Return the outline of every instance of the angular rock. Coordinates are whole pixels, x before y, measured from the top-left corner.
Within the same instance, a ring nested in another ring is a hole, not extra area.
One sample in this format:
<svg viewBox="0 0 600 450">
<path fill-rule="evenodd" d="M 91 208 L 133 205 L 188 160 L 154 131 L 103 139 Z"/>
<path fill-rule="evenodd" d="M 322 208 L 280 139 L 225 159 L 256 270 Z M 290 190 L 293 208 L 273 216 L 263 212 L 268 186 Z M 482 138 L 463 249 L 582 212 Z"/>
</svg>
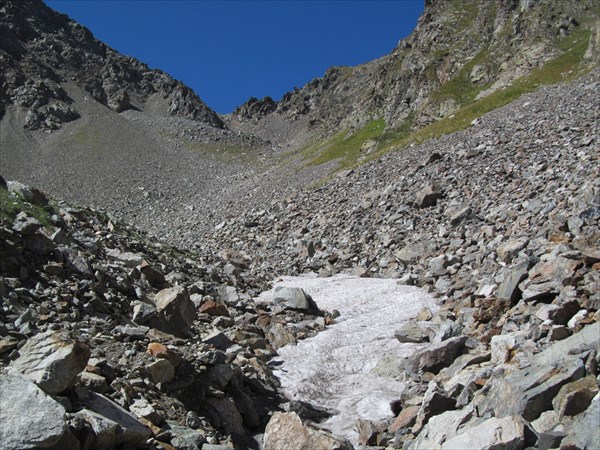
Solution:
<svg viewBox="0 0 600 450">
<path fill-rule="evenodd" d="M 422 258 L 427 256 L 431 250 L 430 244 L 423 242 L 417 242 L 408 244 L 394 254 L 395 257 L 400 261 L 405 264 L 409 264 L 413 263 Z"/>
<path fill-rule="evenodd" d="M 153 317 L 157 316 L 157 312 L 155 307 L 146 303 L 137 302 L 134 304 L 133 311 L 132 320 L 135 324 L 142 325 L 150 321 Z"/>
<path fill-rule="evenodd" d="M 276 350 L 288 344 L 292 343 L 297 341 L 294 334 L 287 330 L 285 326 L 281 323 L 277 323 L 268 329 L 266 336 L 272 346 Z"/>
<path fill-rule="evenodd" d="M 435 381 L 431 381 L 424 396 L 422 405 L 417 416 L 413 432 L 420 430 L 430 419 L 432 417 L 440 414 L 446 411 L 454 409 L 456 404 L 456 400 L 446 395 L 445 393 Z"/>
<path fill-rule="evenodd" d="M 496 252 L 501 261 L 506 263 L 510 263 L 518 254 L 522 250 L 527 246 L 529 242 L 529 238 L 525 237 L 523 237 L 516 239 L 512 239 L 502 244 L 497 247 Z"/>
<path fill-rule="evenodd" d="M 522 265 L 513 268 L 506 274 L 504 279 L 498 288 L 497 297 L 501 299 L 510 299 L 513 303 L 520 299 L 521 293 L 519 285 L 523 280 L 527 278 L 528 272 L 526 266 Z"/>
<path fill-rule="evenodd" d="M 48 200 L 46 196 L 39 190 L 35 188 L 27 186 L 21 182 L 15 181 L 7 181 L 6 186 L 9 192 L 16 194 L 23 198 L 27 202 L 39 205 L 44 206 L 48 204 Z"/>
<path fill-rule="evenodd" d="M 293 412 L 275 412 L 266 427 L 263 440 L 263 450 L 305 450 L 309 449 L 314 450 L 354 450 L 352 444 L 343 438 L 339 438 L 323 430 L 315 429 L 303 424 L 299 416 Z"/>
<path fill-rule="evenodd" d="M 20 350 L 20 357 L 11 363 L 11 367 L 19 371 L 28 379 L 34 382 L 43 390 L 49 394 L 59 394 L 74 384 L 77 376 L 86 367 L 90 354 L 90 350 L 84 343 L 72 340 L 66 332 L 47 331 L 30 338 Z"/>
<path fill-rule="evenodd" d="M 63 260 L 64 260 L 66 269 L 77 274 L 88 276 L 92 276 L 93 274 L 88 261 L 80 252 L 67 246 L 59 245 L 58 250 L 62 256 Z"/>
<path fill-rule="evenodd" d="M 359 446 L 373 446 L 378 445 L 378 439 L 381 435 L 387 428 L 387 424 L 384 422 L 376 422 L 369 420 L 359 419 L 356 424 L 356 428 L 359 434 L 358 441 Z"/>
<path fill-rule="evenodd" d="M 529 278 L 518 285 L 522 292 L 522 298 L 527 301 L 542 300 L 554 297 L 558 295 L 563 287 L 570 283 L 577 269 L 581 265 L 581 261 L 560 256 L 545 255 L 546 257 L 532 268 L 529 272 Z"/>
<path fill-rule="evenodd" d="M 209 379 L 219 388 L 224 388 L 228 384 L 231 379 L 233 375 L 233 370 L 230 364 L 216 364 L 209 369 L 208 374 Z"/>
<path fill-rule="evenodd" d="M 138 253 L 128 252 L 126 251 L 124 252 L 118 249 L 106 249 L 106 254 L 111 258 L 129 268 L 133 268 L 137 266 L 141 265 L 144 260 L 142 255 Z"/>
<path fill-rule="evenodd" d="M 182 357 L 174 350 L 166 346 L 166 345 L 155 342 L 150 342 L 147 347 L 147 353 L 155 357 L 165 359 L 169 361 L 175 368 L 182 362 Z"/>
<path fill-rule="evenodd" d="M 140 396 L 140 398 L 135 399 L 133 403 L 129 406 L 130 411 L 138 417 L 146 419 L 155 424 L 159 424 L 162 422 L 162 418 L 156 411 L 152 405 L 144 398 Z"/>
<path fill-rule="evenodd" d="M 89 423 L 97 440 L 95 448 L 113 448 L 123 444 L 132 445 L 134 446 L 143 443 L 151 434 L 150 430 L 139 422 L 133 415 L 109 399 L 100 394 L 88 391 L 78 391 L 78 400 L 86 408 L 73 415 Z"/>
<path fill-rule="evenodd" d="M 213 331 L 204 337 L 203 337 L 202 341 L 207 344 L 212 345 L 218 349 L 225 350 L 234 343 L 223 333 L 218 330 L 213 330 Z"/>
<path fill-rule="evenodd" d="M 46 255 L 51 254 L 54 250 L 54 244 L 48 237 L 43 234 L 39 233 L 27 235 L 23 236 L 23 247 L 27 250 L 42 255 Z"/>
<path fill-rule="evenodd" d="M 48 448 L 59 442 L 67 430 L 66 421 L 66 413 L 64 407 L 46 394 L 32 382 L 13 372 L 5 374 L 0 373 L 0 443 L 3 450 L 21 450 L 37 448 Z"/>
<path fill-rule="evenodd" d="M 145 368 L 148 372 L 154 383 L 165 383 L 173 379 L 175 375 L 175 369 L 173 365 L 166 359 L 159 359 L 146 366 Z"/>
<path fill-rule="evenodd" d="M 211 397 L 206 399 L 206 403 L 209 407 L 209 417 L 212 423 L 218 424 L 227 433 L 242 435 L 244 434 L 243 419 L 234 402 L 231 398 L 217 398 Z"/>
<path fill-rule="evenodd" d="M 419 208 L 425 208 L 437 205 L 436 204 L 438 199 L 442 198 L 443 194 L 442 190 L 438 183 L 432 182 L 426 185 L 422 190 L 417 193 L 416 198 L 416 203 Z"/>
<path fill-rule="evenodd" d="M 190 299 L 187 290 L 182 286 L 176 286 L 176 287 L 165 289 L 157 293 L 154 299 L 158 317 L 150 319 L 148 323 L 155 328 L 178 337 L 185 338 L 190 337 L 190 328 L 196 317 L 196 310 L 193 303 Z"/>
<path fill-rule="evenodd" d="M 419 322 L 408 322 L 400 326 L 401 327 L 393 334 L 399 342 L 406 343 L 418 343 L 425 342 L 430 340 L 430 336 L 435 326 L 433 323 Z"/>
<path fill-rule="evenodd" d="M 528 421 L 536 420 L 541 413 L 552 408 L 552 401 L 563 385 L 581 378 L 585 371 L 583 362 L 579 358 L 571 356 L 561 360 L 539 365 L 534 365 L 511 373 L 501 378 L 494 378 L 488 382 L 491 386 L 483 402 L 482 412 L 492 412 L 498 418 L 520 415 Z"/>
<path fill-rule="evenodd" d="M 138 327 L 127 325 L 118 325 L 112 330 L 111 334 L 117 339 L 122 339 L 126 338 L 132 341 L 145 339 L 148 332 L 149 328 L 145 326 L 136 326 Z"/>
<path fill-rule="evenodd" d="M 600 416 L 600 392 L 593 399 L 590 405 L 585 412 L 575 417 L 569 431 L 568 435 L 561 443 L 561 448 L 570 450 L 581 449 L 596 449 L 600 448 L 600 429 L 598 426 L 598 419 Z"/>
<path fill-rule="evenodd" d="M 471 427 L 468 424 L 460 433 L 443 443 L 441 447 L 442 450 L 451 450 L 473 448 L 484 450 L 502 449 L 505 450 L 519 450 L 523 448 L 525 443 L 525 425 L 522 418 L 518 416 L 498 418 L 493 417 Z"/>
<path fill-rule="evenodd" d="M 199 313 L 205 313 L 213 317 L 220 316 L 229 317 L 229 312 L 227 308 L 224 304 L 211 301 L 207 301 L 202 304 L 198 310 Z"/>
<path fill-rule="evenodd" d="M 461 355 L 465 347 L 465 344 L 468 338 L 465 336 L 459 336 L 439 343 L 431 344 L 423 349 L 416 352 L 411 356 L 404 359 L 402 364 L 407 372 L 414 374 L 421 372 L 427 372 L 438 373 L 442 368 L 447 367 L 459 356 Z"/>
<path fill-rule="evenodd" d="M 402 410 L 393 422 L 389 428 L 391 432 L 395 433 L 397 430 L 405 428 L 412 427 L 415 422 L 420 409 L 420 406 L 408 406 Z"/>
<path fill-rule="evenodd" d="M 567 384 L 562 387 L 555 398 L 551 401 L 555 410 L 558 414 L 561 421 L 564 416 L 574 416 L 586 410 L 597 393 L 599 389 L 596 377 L 589 375 L 589 376 Z"/>
<path fill-rule="evenodd" d="M 549 364 L 562 359 L 567 355 L 573 355 L 580 354 L 586 351 L 600 348 L 600 322 L 595 322 L 587 326 L 578 332 L 563 340 L 559 341 L 532 357 L 531 362 L 532 366 Z"/>
<path fill-rule="evenodd" d="M 318 312 L 319 309 L 314 301 L 303 289 L 299 288 L 285 287 L 279 286 L 275 288 L 273 298 L 273 303 L 277 305 L 281 305 L 289 309 L 305 311 Z"/>
<path fill-rule="evenodd" d="M 198 431 L 187 427 L 170 424 L 169 429 L 172 436 L 171 443 L 173 447 L 179 450 L 199 450 L 208 448 L 205 437 Z"/>
<path fill-rule="evenodd" d="M 163 273 L 159 270 L 153 267 L 144 260 L 139 267 L 140 272 L 146 279 L 151 286 L 156 287 L 162 285 L 165 281 L 165 277 Z"/>
<path fill-rule="evenodd" d="M 408 447 L 411 450 L 423 450 L 440 449 L 442 444 L 456 435 L 460 427 L 469 421 L 474 415 L 472 408 L 465 408 L 465 409 L 453 411 L 448 411 L 436 416 L 432 417 L 421 431 L 417 437 Z"/>
<path fill-rule="evenodd" d="M 78 375 L 79 384 L 95 392 L 101 393 L 105 393 L 110 389 L 106 380 L 103 376 L 90 372 L 84 371 Z"/>
</svg>

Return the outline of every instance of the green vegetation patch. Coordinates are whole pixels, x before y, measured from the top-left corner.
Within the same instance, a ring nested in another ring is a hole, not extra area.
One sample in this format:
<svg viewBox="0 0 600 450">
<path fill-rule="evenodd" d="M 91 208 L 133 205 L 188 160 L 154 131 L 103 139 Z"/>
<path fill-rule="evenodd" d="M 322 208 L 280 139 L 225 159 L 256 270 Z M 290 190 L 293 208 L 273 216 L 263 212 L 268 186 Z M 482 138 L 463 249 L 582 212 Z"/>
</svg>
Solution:
<svg viewBox="0 0 600 450">
<path fill-rule="evenodd" d="M 93 155 L 100 156 L 106 153 L 106 148 L 101 141 L 98 131 L 91 125 L 87 123 L 84 123 L 76 127 L 68 137 L 68 143 L 74 144 L 79 147 L 85 148 Z"/>
<path fill-rule="evenodd" d="M 383 118 L 372 120 L 352 134 L 345 130 L 320 143 L 313 144 L 302 150 L 302 155 L 305 161 L 310 165 L 320 165 L 335 160 L 339 160 L 338 169 L 343 169 L 354 165 L 359 157 L 364 143 L 370 140 L 376 141 L 382 134 L 385 128 L 385 122 Z"/>
<path fill-rule="evenodd" d="M 471 82 L 471 72 L 476 65 L 489 61 L 489 49 L 485 47 L 460 69 L 456 75 L 452 79 L 440 86 L 439 89 L 431 94 L 431 100 L 438 101 L 448 99 L 454 99 L 460 105 L 464 105 L 473 101 L 481 91 L 491 86 L 491 83 L 484 85 Z"/>
<path fill-rule="evenodd" d="M 402 148 L 414 143 L 419 144 L 428 140 L 468 128 L 474 119 L 478 118 L 486 113 L 503 106 L 515 100 L 524 94 L 534 91 L 542 86 L 575 79 L 583 75 L 590 70 L 582 63 L 591 32 L 581 28 L 569 36 L 558 41 L 556 45 L 563 53 L 556 58 L 549 61 L 541 67 L 533 70 L 529 74 L 515 80 L 510 85 L 476 101 L 471 102 L 464 106 L 454 114 L 408 134 L 404 130 L 397 133 L 398 139 L 388 139 L 387 146 L 380 146 L 381 151 L 377 154 L 382 154 L 394 147 Z M 460 85 L 463 82 L 456 82 Z"/>
<path fill-rule="evenodd" d="M 52 227 L 51 217 L 54 211 L 52 206 L 43 207 L 38 205 L 32 204 L 25 202 L 21 196 L 11 193 L 3 186 L 0 190 L 0 221 L 9 224 L 13 222 L 18 214 L 23 211 L 30 216 L 33 216 L 47 228 Z"/>
</svg>

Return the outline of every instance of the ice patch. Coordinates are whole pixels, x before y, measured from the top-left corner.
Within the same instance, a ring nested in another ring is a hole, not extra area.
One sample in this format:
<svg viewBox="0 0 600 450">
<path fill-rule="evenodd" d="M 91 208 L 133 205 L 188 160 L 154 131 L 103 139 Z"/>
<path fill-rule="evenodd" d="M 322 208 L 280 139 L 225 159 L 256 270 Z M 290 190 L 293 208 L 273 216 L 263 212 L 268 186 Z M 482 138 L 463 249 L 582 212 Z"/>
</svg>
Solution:
<svg viewBox="0 0 600 450">
<path fill-rule="evenodd" d="M 418 288 L 400 285 L 393 279 L 370 279 L 340 275 L 327 278 L 305 277 L 282 277 L 274 286 L 300 287 L 310 294 L 320 308 L 329 311 L 336 309 L 341 313 L 336 323 L 316 336 L 279 349 L 279 357 L 274 360 L 281 362 L 275 372 L 281 382 L 283 392 L 291 399 L 306 401 L 314 405 L 339 412 L 322 425 L 337 434 L 349 438 L 356 446 L 358 435 L 354 427 L 359 418 L 370 420 L 383 420 L 392 417 L 390 402 L 398 399 L 405 386 L 402 382 L 375 374 L 373 370 L 383 356 L 389 355 L 401 358 L 409 355 L 418 347 L 414 344 L 399 343 L 393 334 L 401 324 L 412 318 L 424 307 L 436 309 L 435 300 Z M 260 299 L 267 301 L 272 297 L 272 291 L 262 293 Z"/>
</svg>

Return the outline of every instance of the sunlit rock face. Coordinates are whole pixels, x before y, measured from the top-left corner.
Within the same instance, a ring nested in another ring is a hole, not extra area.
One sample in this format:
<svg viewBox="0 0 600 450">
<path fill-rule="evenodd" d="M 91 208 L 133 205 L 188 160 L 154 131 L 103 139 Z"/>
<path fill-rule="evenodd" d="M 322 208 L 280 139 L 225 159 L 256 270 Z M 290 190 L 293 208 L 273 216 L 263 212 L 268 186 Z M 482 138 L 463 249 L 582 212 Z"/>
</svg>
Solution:
<svg viewBox="0 0 600 450">
<path fill-rule="evenodd" d="M 417 288 L 400 285 L 394 279 L 370 279 L 345 276 L 335 276 L 328 278 L 284 277 L 274 286 L 298 287 L 303 289 L 313 298 L 320 309 L 328 311 L 338 310 L 340 314 L 335 323 L 314 337 L 302 341 L 295 345 L 288 345 L 280 349 L 276 374 L 280 378 L 283 392 L 291 399 L 309 402 L 318 407 L 335 411 L 335 415 L 325 422 L 324 426 L 356 443 L 358 435 L 355 426 L 357 419 L 380 420 L 392 417 L 389 401 L 398 399 L 405 384 L 386 375 L 400 374 L 387 366 L 414 352 L 416 344 L 400 343 L 394 336 L 394 331 L 403 323 L 412 318 L 424 307 L 435 308 L 434 299 Z M 271 291 L 263 294 L 262 299 L 267 300 L 273 295 Z"/>
</svg>

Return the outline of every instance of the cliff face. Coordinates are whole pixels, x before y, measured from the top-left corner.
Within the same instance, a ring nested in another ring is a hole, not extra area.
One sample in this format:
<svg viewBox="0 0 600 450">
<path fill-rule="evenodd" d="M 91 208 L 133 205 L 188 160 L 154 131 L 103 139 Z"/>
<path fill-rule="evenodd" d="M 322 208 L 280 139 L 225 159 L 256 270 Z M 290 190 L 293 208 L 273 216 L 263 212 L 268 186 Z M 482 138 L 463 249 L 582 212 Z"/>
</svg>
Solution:
<svg viewBox="0 0 600 450">
<path fill-rule="evenodd" d="M 1 0 L 0 5 L 0 118 L 8 107 L 27 108 L 25 127 L 32 129 L 53 129 L 80 116 L 77 106 L 68 93 L 67 84 L 74 83 L 85 90 L 91 98 L 117 112 L 129 109 L 136 109 L 161 114 L 188 118 L 222 129 L 223 123 L 217 114 L 204 104 L 192 90 L 160 70 L 152 70 L 136 59 L 122 55 L 94 38 L 89 30 L 49 8 L 40 0 Z"/>
<path fill-rule="evenodd" d="M 303 119 L 302 124 L 314 130 L 332 130 L 359 126 L 372 119 L 383 118 L 388 126 L 398 126 L 408 121 L 410 125 L 418 127 L 450 114 L 472 100 L 503 88 L 512 81 L 560 54 L 562 50 L 555 44 L 560 37 L 570 35 L 597 19 L 598 12 L 592 1 L 570 2 L 513 0 L 479 1 L 431 1 L 426 1 L 425 10 L 414 32 L 400 42 L 390 54 L 374 61 L 355 67 L 334 67 L 328 70 L 322 78 L 317 78 L 301 88 L 288 93 L 272 108 L 258 108 L 255 99 L 239 108 L 232 114 L 231 122 L 245 128 L 268 129 L 267 123 L 277 121 L 289 124 Z"/>
</svg>

